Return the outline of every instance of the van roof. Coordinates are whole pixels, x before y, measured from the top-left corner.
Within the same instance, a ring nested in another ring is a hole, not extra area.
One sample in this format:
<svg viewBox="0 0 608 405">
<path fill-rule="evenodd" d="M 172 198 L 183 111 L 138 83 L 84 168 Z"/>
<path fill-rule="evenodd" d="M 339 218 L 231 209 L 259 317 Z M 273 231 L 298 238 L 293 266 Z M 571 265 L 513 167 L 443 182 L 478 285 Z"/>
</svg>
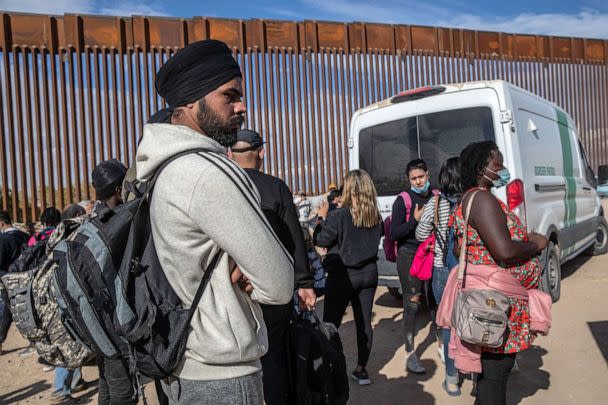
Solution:
<svg viewBox="0 0 608 405">
<path fill-rule="evenodd" d="M 494 88 L 502 90 L 512 89 L 521 92 L 523 92 L 543 102 L 552 104 L 557 109 L 565 113 L 568 117 L 570 115 L 560 107 L 550 101 L 543 98 L 520 87 L 503 80 L 491 80 L 487 81 L 475 81 L 458 83 L 444 84 L 438 85 L 445 87 L 445 91 L 440 94 L 450 93 L 481 88 Z M 394 104 L 391 101 L 394 96 L 390 97 L 360 109 L 353 115 L 353 117 L 392 105 Z"/>
</svg>

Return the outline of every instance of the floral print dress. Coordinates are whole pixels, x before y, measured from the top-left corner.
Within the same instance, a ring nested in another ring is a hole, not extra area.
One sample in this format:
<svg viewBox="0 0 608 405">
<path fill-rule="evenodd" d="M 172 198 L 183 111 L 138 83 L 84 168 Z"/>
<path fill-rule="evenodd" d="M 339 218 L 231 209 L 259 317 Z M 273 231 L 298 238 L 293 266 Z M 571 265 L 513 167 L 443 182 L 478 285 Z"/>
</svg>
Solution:
<svg viewBox="0 0 608 405">
<path fill-rule="evenodd" d="M 467 237 L 467 262 L 475 264 L 498 265 L 508 270 L 520 283 L 525 289 L 533 289 L 538 287 L 541 271 L 539 263 L 539 257 L 534 257 L 524 262 L 510 266 L 496 261 L 487 250 L 476 229 L 469 225 Z M 502 347 L 494 348 L 486 348 L 482 350 L 498 353 L 515 353 L 525 350 L 533 343 L 535 336 L 530 330 L 530 319 L 528 302 L 520 299 L 509 298 L 511 307 L 507 327 L 507 337 Z M 507 217 L 507 224 L 512 240 L 521 241 L 527 241 L 527 231 L 516 214 L 509 210 L 503 202 L 497 199 L 503 211 Z M 456 237 L 462 238 L 465 226 L 461 204 L 454 213 L 452 220 L 455 226 Z"/>
</svg>

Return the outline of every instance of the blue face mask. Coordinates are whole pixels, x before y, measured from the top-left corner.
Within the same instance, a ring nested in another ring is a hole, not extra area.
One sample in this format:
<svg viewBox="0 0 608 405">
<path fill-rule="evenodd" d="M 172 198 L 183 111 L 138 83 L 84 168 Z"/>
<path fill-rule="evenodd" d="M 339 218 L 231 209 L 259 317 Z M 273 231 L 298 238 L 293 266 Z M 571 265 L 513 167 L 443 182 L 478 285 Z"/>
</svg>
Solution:
<svg viewBox="0 0 608 405">
<path fill-rule="evenodd" d="M 499 178 L 494 180 L 490 179 L 488 176 L 484 175 L 488 180 L 492 181 L 494 187 L 498 188 L 506 186 L 510 181 L 511 178 L 509 170 L 506 168 L 502 169 L 497 172 L 495 172 L 488 168 L 485 169 L 487 170 L 494 174 L 499 176 Z"/>
<path fill-rule="evenodd" d="M 430 187 L 430 183 L 429 180 L 427 180 L 424 186 L 419 188 L 414 186 L 411 186 L 411 190 L 416 193 L 419 194 L 424 194 L 428 191 Z"/>
</svg>

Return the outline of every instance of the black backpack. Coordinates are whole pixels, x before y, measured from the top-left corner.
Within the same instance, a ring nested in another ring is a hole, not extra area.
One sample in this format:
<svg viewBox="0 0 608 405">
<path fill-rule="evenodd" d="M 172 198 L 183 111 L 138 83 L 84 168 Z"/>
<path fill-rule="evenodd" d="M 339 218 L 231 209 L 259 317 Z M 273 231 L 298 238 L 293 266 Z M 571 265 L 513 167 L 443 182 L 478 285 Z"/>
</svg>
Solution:
<svg viewBox="0 0 608 405">
<path fill-rule="evenodd" d="M 347 403 L 349 396 L 349 385 L 346 367 L 346 363 L 340 336 L 335 325 L 321 321 L 316 313 L 313 311 L 300 314 L 290 328 L 290 341 L 292 365 L 292 373 L 295 403 L 299 405 L 341 405 Z"/>
<path fill-rule="evenodd" d="M 9 273 L 22 272 L 38 267 L 47 259 L 47 249 L 48 236 L 44 236 L 42 231 L 34 236 L 36 243 L 31 246 L 27 246 L 27 240 L 17 259 L 9 265 L 8 271 Z"/>
<path fill-rule="evenodd" d="M 100 210 L 70 238 L 55 248 L 55 256 L 59 266 L 55 274 L 59 291 L 66 304 L 66 316 L 84 340 L 106 357 L 125 359 L 131 373 L 137 377 L 143 375 L 156 380 L 169 377 L 181 361 L 184 353 L 191 319 L 220 255 L 219 251 L 205 270 L 199 287 L 190 308 L 185 308 L 166 278 L 158 260 L 151 233 L 150 218 L 150 200 L 154 185 L 160 173 L 170 162 L 184 155 L 204 151 L 197 149 L 178 154 L 164 162 L 136 198 L 113 209 L 105 208 Z"/>
</svg>

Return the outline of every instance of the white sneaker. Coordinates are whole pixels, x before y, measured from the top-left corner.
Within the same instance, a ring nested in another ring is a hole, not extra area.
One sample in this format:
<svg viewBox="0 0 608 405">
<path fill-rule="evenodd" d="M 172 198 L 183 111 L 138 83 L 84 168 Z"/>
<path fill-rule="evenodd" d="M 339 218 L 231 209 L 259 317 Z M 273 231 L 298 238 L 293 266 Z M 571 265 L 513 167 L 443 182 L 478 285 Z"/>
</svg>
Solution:
<svg viewBox="0 0 608 405">
<path fill-rule="evenodd" d="M 438 355 L 442 363 L 445 364 L 445 355 L 443 346 L 439 346 L 438 349 Z"/>
</svg>

